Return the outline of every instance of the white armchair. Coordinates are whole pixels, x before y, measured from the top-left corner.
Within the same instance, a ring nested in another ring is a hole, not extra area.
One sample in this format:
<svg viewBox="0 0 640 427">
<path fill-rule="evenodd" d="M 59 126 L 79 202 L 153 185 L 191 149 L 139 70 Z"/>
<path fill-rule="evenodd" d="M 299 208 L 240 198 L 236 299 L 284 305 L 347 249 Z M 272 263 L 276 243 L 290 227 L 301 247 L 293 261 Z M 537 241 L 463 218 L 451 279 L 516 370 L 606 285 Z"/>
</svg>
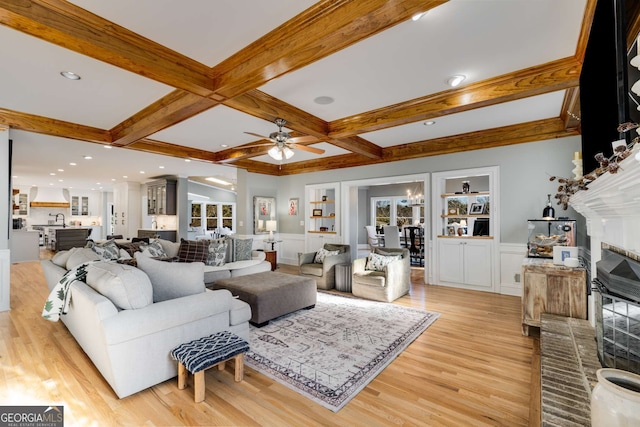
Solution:
<svg viewBox="0 0 640 427">
<path fill-rule="evenodd" d="M 370 257 L 376 255 L 385 257 L 390 256 L 400 256 L 400 258 L 390 261 L 379 270 L 367 269 L 367 264 L 369 257 L 354 260 L 352 266 L 352 292 L 354 296 L 373 300 L 390 302 L 410 292 L 410 253 L 408 249 L 404 248 L 375 248 Z"/>
<path fill-rule="evenodd" d="M 323 245 L 323 249 L 330 251 L 340 251 L 337 255 L 326 256 L 321 264 L 314 262 L 317 252 L 302 253 L 298 253 L 298 257 L 299 271 L 300 275 L 314 278 L 316 280 L 317 288 L 327 290 L 335 288 L 335 265 L 342 264 L 347 264 L 351 263 L 350 245 L 336 244 L 327 244 Z"/>
</svg>

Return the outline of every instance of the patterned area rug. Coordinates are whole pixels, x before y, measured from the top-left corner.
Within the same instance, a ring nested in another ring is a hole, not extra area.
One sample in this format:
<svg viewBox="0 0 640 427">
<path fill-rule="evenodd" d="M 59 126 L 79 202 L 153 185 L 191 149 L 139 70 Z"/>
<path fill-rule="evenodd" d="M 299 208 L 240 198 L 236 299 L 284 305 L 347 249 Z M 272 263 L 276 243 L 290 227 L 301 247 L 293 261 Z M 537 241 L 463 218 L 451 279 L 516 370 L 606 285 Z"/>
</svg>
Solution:
<svg viewBox="0 0 640 427">
<path fill-rule="evenodd" d="M 250 350 L 244 360 L 248 366 L 281 383 L 329 409 L 335 412 L 339 410 L 371 381 L 432 323 L 438 318 L 439 314 L 401 306 L 318 292 L 316 308 L 309 310 L 301 310 L 271 321 L 269 325 L 260 328 L 250 327 Z"/>
</svg>

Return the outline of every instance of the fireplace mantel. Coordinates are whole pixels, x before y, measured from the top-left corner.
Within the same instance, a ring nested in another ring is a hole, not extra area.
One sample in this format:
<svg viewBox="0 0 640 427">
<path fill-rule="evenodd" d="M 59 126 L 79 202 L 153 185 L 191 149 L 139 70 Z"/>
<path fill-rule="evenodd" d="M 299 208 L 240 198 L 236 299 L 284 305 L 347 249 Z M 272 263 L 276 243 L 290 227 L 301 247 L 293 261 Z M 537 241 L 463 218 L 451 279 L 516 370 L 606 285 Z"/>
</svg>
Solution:
<svg viewBox="0 0 640 427">
<path fill-rule="evenodd" d="M 640 162 L 634 158 L 637 151 L 637 144 L 631 155 L 620 163 L 620 170 L 615 174 L 606 173 L 600 176 L 588 185 L 588 190 L 583 190 L 571 196 L 569 204 L 579 213 L 585 217 L 587 226 L 587 233 L 591 238 L 592 267 L 600 257 L 601 242 L 605 242 L 632 252 L 640 253 Z M 597 259 L 592 258 L 597 254 Z"/>
</svg>

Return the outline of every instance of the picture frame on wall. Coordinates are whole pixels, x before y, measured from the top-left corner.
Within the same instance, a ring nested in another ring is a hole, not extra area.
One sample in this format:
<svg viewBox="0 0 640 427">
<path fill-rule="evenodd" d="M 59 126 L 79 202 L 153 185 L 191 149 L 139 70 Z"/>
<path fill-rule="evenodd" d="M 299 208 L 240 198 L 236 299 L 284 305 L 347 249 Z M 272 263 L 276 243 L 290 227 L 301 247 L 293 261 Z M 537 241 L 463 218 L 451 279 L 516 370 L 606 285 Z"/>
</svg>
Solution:
<svg viewBox="0 0 640 427">
<path fill-rule="evenodd" d="M 288 214 L 291 216 L 297 216 L 298 214 L 299 199 L 297 198 L 292 198 L 290 199 L 289 200 L 289 207 Z"/>
<path fill-rule="evenodd" d="M 469 211 L 469 215 L 480 215 L 484 213 L 484 203 L 472 203 L 470 206 Z"/>
</svg>

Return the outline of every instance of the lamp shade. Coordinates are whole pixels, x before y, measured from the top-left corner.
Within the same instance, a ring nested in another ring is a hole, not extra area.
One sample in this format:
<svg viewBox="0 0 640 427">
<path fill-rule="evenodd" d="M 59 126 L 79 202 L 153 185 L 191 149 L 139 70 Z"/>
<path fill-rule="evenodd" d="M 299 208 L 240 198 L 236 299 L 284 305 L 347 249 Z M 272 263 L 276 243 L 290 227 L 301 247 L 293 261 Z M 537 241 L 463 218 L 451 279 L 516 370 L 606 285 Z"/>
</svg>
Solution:
<svg viewBox="0 0 640 427">
<path fill-rule="evenodd" d="M 266 230 L 269 231 L 277 231 L 277 221 L 275 220 L 267 220 L 266 223 Z"/>
</svg>

